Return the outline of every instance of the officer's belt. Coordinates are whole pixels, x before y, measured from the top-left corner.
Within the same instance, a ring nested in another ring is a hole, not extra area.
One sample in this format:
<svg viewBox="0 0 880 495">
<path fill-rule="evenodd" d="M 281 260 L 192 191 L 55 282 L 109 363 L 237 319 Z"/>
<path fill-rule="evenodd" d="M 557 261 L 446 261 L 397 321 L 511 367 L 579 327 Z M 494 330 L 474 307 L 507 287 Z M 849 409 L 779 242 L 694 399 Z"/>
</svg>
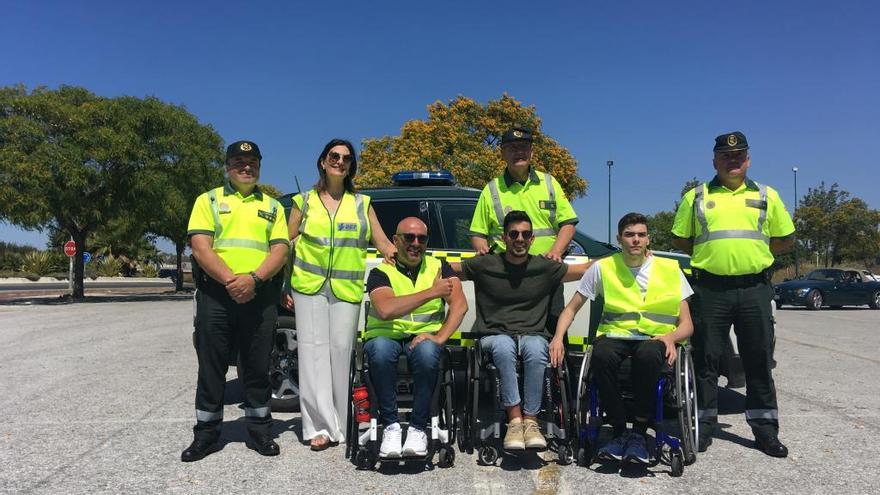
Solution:
<svg viewBox="0 0 880 495">
<path fill-rule="evenodd" d="M 696 285 L 708 285 L 739 288 L 748 287 L 769 282 L 770 278 L 770 270 L 766 269 L 758 273 L 753 274 L 735 275 L 717 275 L 701 269 L 692 268 L 692 277 Z"/>
</svg>

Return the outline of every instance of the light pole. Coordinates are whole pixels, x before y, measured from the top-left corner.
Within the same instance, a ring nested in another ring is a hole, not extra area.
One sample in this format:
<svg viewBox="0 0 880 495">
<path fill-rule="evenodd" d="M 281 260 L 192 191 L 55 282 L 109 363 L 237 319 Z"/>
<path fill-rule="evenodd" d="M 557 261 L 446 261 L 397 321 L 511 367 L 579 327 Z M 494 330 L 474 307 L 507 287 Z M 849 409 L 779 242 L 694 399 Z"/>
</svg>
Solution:
<svg viewBox="0 0 880 495">
<path fill-rule="evenodd" d="M 608 167 L 608 243 L 611 244 L 611 169 L 614 162 L 611 160 L 609 160 L 605 163 Z"/>
<path fill-rule="evenodd" d="M 794 178 L 794 194 L 795 198 L 794 209 L 794 213 L 796 214 L 798 204 L 797 185 L 797 177 L 798 167 L 794 166 L 792 169 Z M 799 256 L 798 252 L 797 239 L 795 238 L 794 250 L 795 270 L 795 278 L 799 278 Z"/>
</svg>

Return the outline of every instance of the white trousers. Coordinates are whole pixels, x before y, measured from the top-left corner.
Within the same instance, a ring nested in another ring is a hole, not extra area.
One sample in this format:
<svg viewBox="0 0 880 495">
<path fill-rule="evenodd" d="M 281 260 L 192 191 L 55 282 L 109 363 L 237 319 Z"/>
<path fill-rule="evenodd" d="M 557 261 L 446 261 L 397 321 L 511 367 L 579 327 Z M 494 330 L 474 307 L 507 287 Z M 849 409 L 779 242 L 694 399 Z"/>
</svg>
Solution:
<svg viewBox="0 0 880 495">
<path fill-rule="evenodd" d="M 300 397 L 300 407 L 302 419 L 303 438 L 307 441 L 323 434 L 335 442 L 345 442 L 347 412 L 351 400 L 348 389 L 350 358 L 360 312 L 360 305 L 338 300 L 326 284 L 316 295 L 305 295 L 293 291 L 296 318 L 298 349 Z"/>
</svg>

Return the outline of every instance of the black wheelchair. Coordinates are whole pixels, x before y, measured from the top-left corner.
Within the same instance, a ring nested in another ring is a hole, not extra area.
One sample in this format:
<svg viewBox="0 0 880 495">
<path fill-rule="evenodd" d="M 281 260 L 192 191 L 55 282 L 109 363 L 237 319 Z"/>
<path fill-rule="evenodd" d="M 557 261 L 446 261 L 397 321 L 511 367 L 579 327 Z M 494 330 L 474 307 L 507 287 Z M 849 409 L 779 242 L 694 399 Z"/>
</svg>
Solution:
<svg viewBox="0 0 880 495">
<path fill-rule="evenodd" d="M 482 352 L 479 338 L 468 348 L 467 388 L 458 446 L 461 452 L 472 453 L 476 450 L 481 465 L 494 465 L 504 450 L 502 440 L 506 432 L 507 414 L 502 404 L 500 393 L 500 376 L 490 356 Z M 553 368 L 548 365 L 544 374 L 541 410 L 537 417 L 539 425 L 548 443 L 548 449 L 557 453 L 559 464 L 566 465 L 572 462 L 576 440 L 577 424 L 571 408 L 570 391 L 572 390 L 567 366 Z M 522 362 L 518 358 L 517 375 L 522 374 Z M 521 393 L 523 380 L 518 380 Z M 506 452 L 513 455 L 522 451 Z"/>
<path fill-rule="evenodd" d="M 437 378 L 431 402 L 429 422 L 426 427 L 428 446 L 426 455 L 413 457 L 380 458 L 379 453 L 384 426 L 379 423 L 377 395 L 369 373 L 370 368 L 362 337 L 358 335 L 351 355 L 349 379 L 349 396 L 351 400 L 347 415 L 347 438 L 345 456 L 361 470 L 371 470 L 376 468 L 377 464 L 424 463 L 429 466 L 433 465 L 433 458 L 437 453 L 437 466 L 443 468 L 453 467 L 455 457 L 454 446 L 462 412 L 456 406 L 456 390 L 464 390 L 467 367 L 467 352 L 455 344 L 457 340 L 454 335 L 441 352 Z M 408 424 L 408 415 L 411 411 L 413 379 L 408 366 L 406 356 L 402 353 L 398 361 L 397 396 L 402 428 Z M 365 314 L 370 311 L 368 304 Z"/>
<path fill-rule="evenodd" d="M 690 345 L 678 344 L 677 348 L 678 356 L 672 367 L 665 363 L 656 387 L 655 415 L 652 425 L 655 432 L 654 451 L 648 466 L 653 467 L 662 462 L 670 466 L 672 476 L 682 476 L 685 465 L 696 461 L 697 445 L 699 431 L 695 373 Z M 578 464 L 589 468 L 596 460 L 600 430 L 605 419 L 597 385 L 590 368 L 595 332 L 593 328 L 588 339 L 589 345 L 582 359 L 577 382 L 578 386 L 575 406 L 579 430 L 576 456 Z M 626 408 L 630 411 L 633 398 L 630 374 L 631 358 L 627 357 L 621 364 L 619 372 L 619 383 Z M 666 418 L 677 418 L 678 437 L 667 432 Z M 627 421 L 631 422 L 633 418 L 628 416 Z"/>
</svg>

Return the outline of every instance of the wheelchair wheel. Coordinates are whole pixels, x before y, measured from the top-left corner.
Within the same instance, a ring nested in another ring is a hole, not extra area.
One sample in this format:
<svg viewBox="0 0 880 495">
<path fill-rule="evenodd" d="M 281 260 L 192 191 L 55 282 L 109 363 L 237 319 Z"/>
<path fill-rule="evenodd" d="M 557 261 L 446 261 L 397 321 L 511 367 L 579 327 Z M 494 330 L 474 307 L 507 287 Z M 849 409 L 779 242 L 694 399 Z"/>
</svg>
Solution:
<svg viewBox="0 0 880 495">
<path fill-rule="evenodd" d="M 345 455 L 346 458 L 355 460 L 353 456 L 358 445 L 358 426 L 355 417 L 355 405 L 352 398 L 357 375 L 356 364 L 355 350 L 352 349 L 350 358 L 349 377 L 348 396 L 349 406 L 347 412 L 346 429 L 347 427 L 347 437 Z"/>
<path fill-rule="evenodd" d="M 439 426 L 449 432 L 449 444 L 453 445 L 456 441 L 458 419 L 453 407 L 454 388 L 453 375 L 453 371 L 450 367 L 443 371 L 443 388 L 440 393 L 440 403 L 438 408 L 439 416 Z"/>
<path fill-rule="evenodd" d="M 485 465 L 494 465 L 498 458 L 499 454 L 498 449 L 494 446 L 483 446 L 478 449 L 478 460 L 480 464 Z"/>
<path fill-rule="evenodd" d="M 684 463 L 682 451 L 679 449 L 671 453 L 671 457 L 670 462 L 671 470 L 670 475 L 674 477 L 679 477 L 683 475 L 684 467 Z"/>
<path fill-rule="evenodd" d="M 373 453 L 368 450 L 357 450 L 355 457 L 355 462 L 359 470 L 374 470 L 377 460 Z"/>
<path fill-rule="evenodd" d="M 438 467 L 443 468 L 448 468 L 453 466 L 455 458 L 455 453 L 454 449 L 450 446 L 441 446 L 438 451 Z"/>
<path fill-rule="evenodd" d="M 589 423 L 590 407 L 589 382 L 588 381 L 590 364 L 592 352 L 592 346 L 590 346 L 585 353 L 581 363 L 577 380 L 576 386 L 575 411 L 576 421 L 578 428 L 585 427 Z"/>
<path fill-rule="evenodd" d="M 471 396 L 468 401 L 470 408 L 467 420 L 469 424 L 468 453 L 473 453 L 474 448 L 478 445 L 477 416 L 479 413 L 479 400 L 481 385 L 480 381 L 479 356 L 479 342 L 477 342 L 471 352 L 471 358 L 469 361 L 470 370 L 468 382 Z M 495 456 L 497 459 L 497 450 Z"/>
<path fill-rule="evenodd" d="M 678 421 L 681 434 L 682 453 L 684 463 L 689 465 L 696 461 L 697 449 L 697 443 L 699 436 L 699 425 L 697 409 L 697 396 L 693 361 L 689 346 L 682 348 L 675 365 L 676 390 L 678 411 Z"/>
<path fill-rule="evenodd" d="M 570 465 L 574 457 L 571 445 L 567 444 L 560 444 L 558 447 L 558 463 L 561 465 Z"/>
</svg>

